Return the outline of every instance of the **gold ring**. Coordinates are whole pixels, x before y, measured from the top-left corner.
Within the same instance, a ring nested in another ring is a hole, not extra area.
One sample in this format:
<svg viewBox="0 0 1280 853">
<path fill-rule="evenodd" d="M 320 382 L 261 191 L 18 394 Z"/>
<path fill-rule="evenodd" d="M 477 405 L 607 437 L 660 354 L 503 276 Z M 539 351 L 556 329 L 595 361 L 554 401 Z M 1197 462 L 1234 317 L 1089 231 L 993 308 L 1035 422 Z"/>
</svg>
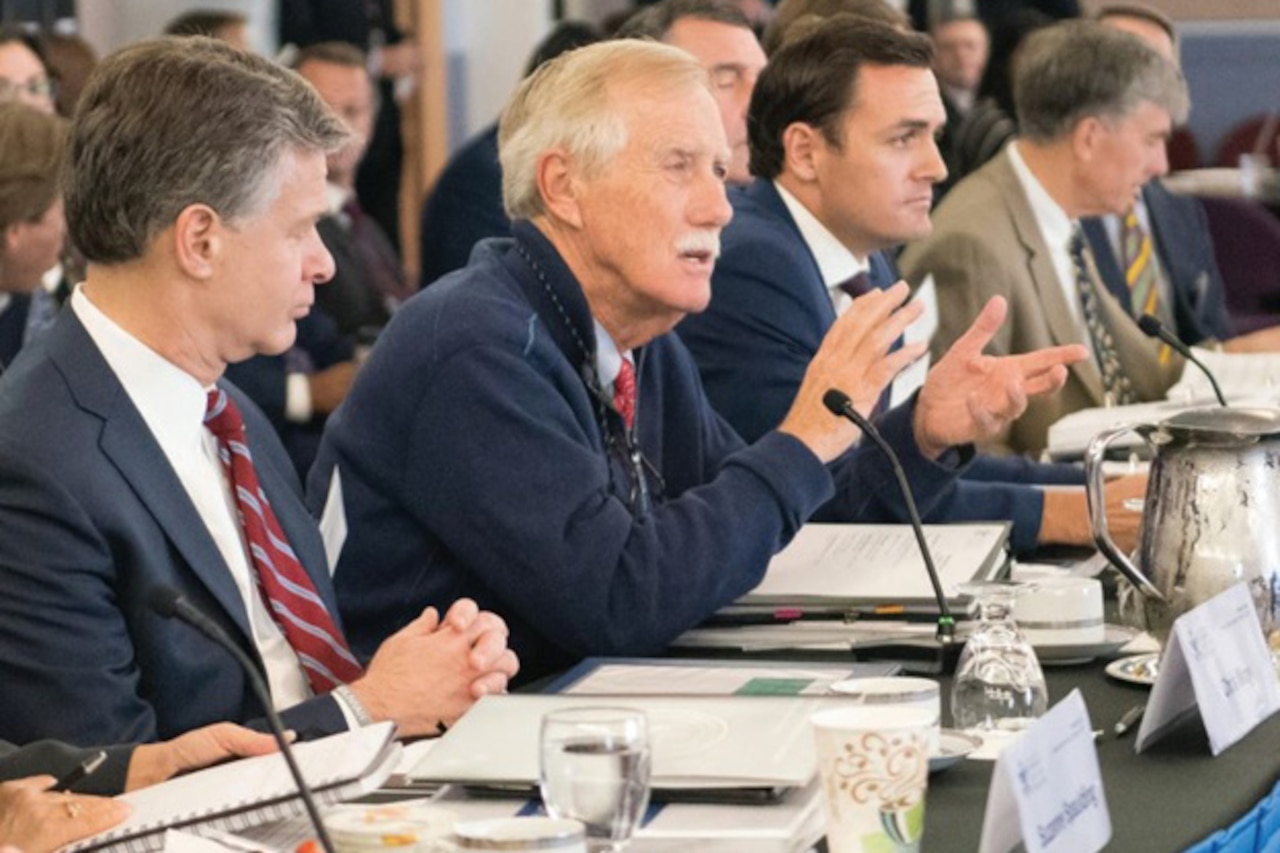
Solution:
<svg viewBox="0 0 1280 853">
<path fill-rule="evenodd" d="M 64 800 L 64 807 L 69 818 L 73 820 L 77 819 L 80 815 L 83 809 L 80 803 L 70 799 Z"/>
</svg>

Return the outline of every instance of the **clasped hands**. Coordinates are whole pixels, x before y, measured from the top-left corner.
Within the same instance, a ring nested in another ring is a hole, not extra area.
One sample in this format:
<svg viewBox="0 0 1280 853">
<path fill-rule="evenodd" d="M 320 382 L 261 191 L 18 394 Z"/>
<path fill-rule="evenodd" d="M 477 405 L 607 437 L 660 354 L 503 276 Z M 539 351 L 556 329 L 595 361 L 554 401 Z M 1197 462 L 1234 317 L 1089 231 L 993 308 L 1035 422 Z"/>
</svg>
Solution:
<svg viewBox="0 0 1280 853">
<path fill-rule="evenodd" d="M 1066 382 L 1068 365 L 1088 358 L 1087 349 L 1074 343 L 1011 356 L 993 356 L 982 353 L 1006 318 L 1007 302 L 997 295 L 988 302 L 968 330 L 930 370 L 919 395 L 913 419 L 913 434 L 921 453 L 935 459 L 950 447 L 994 438 L 1026 410 L 1028 397 L 1054 392 Z M 859 412 L 869 416 L 881 394 L 898 373 L 927 350 L 926 342 L 907 343 L 893 352 L 890 347 L 923 312 L 921 304 L 907 302 L 910 291 L 903 281 L 887 289 L 875 290 L 856 299 L 831 328 L 809 366 L 794 403 L 780 429 L 797 437 L 826 463 L 835 459 L 859 437 L 856 428 L 841 419 L 833 418 L 822 405 L 822 397 L 830 387 L 846 392 Z"/>
</svg>

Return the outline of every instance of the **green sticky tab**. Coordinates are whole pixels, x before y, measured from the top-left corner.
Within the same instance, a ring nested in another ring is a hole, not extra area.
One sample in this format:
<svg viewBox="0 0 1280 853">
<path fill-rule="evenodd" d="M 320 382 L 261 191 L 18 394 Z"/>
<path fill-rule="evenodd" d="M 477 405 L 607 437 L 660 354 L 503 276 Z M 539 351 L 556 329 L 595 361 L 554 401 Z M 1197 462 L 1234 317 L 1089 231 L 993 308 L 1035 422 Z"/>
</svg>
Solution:
<svg viewBox="0 0 1280 853">
<path fill-rule="evenodd" d="M 734 695 L 783 695 L 790 696 L 799 695 L 802 691 L 813 683 L 813 679 L 793 678 L 768 678 L 762 677 L 749 680 L 736 691 Z"/>
</svg>

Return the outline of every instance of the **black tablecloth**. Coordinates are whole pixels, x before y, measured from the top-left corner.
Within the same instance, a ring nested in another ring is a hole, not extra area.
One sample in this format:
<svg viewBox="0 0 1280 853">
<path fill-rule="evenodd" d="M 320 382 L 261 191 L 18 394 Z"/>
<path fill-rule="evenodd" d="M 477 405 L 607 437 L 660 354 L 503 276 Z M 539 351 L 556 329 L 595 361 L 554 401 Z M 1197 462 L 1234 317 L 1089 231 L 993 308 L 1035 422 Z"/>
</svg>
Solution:
<svg viewBox="0 0 1280 853">
<path fill-rule="evenodd" d="M 1052 705 L 1078 686 L 1083 693 L 1094 728 L 1106 732 L 1096 744 L 1113 827 L 1113 840 L 1107 849 L 1127 853 L 1180 851 L 1234 822 L 1271 791 L 1280 775 L 1280 714 L 1272 717 L 1215 759 L 1211 754 L 1202 724 L 1196 719 L 1184 724 L 1140 756 L 1134 753 L 1136 728 L 1123 738 L 1115 738 L 1111 728 L 1127 709 L 1146 700 L 1149 689 L 1111 680 L 1099 664 L 1045 669 Z M 977 850 L 994 762 L 965 761 L 931 778 L 926 808 L 926 830 L 921 853 L 972 853 Z M 950 678 L 943 680 L 944 721 L 949 719 Z"/>
</svg>

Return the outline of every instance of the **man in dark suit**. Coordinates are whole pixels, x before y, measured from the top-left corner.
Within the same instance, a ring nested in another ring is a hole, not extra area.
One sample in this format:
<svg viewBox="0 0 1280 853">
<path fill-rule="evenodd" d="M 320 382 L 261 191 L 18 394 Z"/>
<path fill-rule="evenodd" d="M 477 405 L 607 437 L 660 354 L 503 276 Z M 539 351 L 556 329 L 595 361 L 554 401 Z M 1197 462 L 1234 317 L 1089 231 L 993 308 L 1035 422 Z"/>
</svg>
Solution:
<svg viewBox="0 0 1280 853">
<path fill-rule="evenodd" d="M 1232 338 L 1226 305 L 1224 283 L 1216 259 L 1204 208 L 1198 198 L 1173 194 L 1158 179 L 1146 185 L 1128 213 L 1081 219 L 1081 225 L 1092 251 L 1100 278 L 1120 303 L 1135 317 L 1151 312 L 1188 345 L 1216 340 L 1227 351 L 1274 351 L 1280 348 L 1280 329 L 1266 329 Z M 1141 5 L 1105 6 L 1096 16 L 1102 24 L 1137 36 L 1175 65 L 1178 61 L 1177 34 L 1172 21 L 1160 11 Z"/>
<path fill-rule="evenodd" d="M 148 41 L 119 52 L 100 65 L 81 102 L 70 138 L 66 206 L 69 231 L 89 262 L 88 275 L 54 329 L 0 379 L 0 696 L 0 736 L 16 743 L 52 736 L 75 744 L 147 741 L 174 736 L 218 720 L 252 720 L 261 711 L 235 658 L 190 627 L 156 614 L 148 602 L 154 588 L 172 588 L 205 612 L 261 665 L 285 724 L 305 738 L 380 719 L 395 720 L 404 733 L 427 733 L 462 713 L 478 695 L 502 688 L 515 667 L 501 620 L 462 601 L 444 617 L 428 611 L 376 651 L 366 669 L 345 644 L 319 532 L 298 497 L 296 480 L 269 423 L 237 389 L 218 380 L 229 361 L 286 350 L 333 263 L 313 227 L 326 208 L 325 153 L 347 141 L 347 130 L 300 79 L 270 62 L 210 39 Z"/>
<path fill-rule="evenodd" d="M 775 53 L 754 94 L 750 118 L 753 169 L 761 178 L 744 190 L 729 193 L 736 214 L 723 234 L 709 309 L 686 319 L 677 330 L 696 358 L 707 394 L 717 409 L 748 442 L 774 428 L 792 403 L 809 362 L 839 314 L 853 307 L 846 283 L 858 275 L 861 289 L 890 287 L 899 277 L 884 249 L 929 232 L 928 198 L 933 184 L 946 173 L 933 136 L 945 118 L 930 65 L 931 49 L 926 37 L 839 15 L 814 34 Z M 1031 483 L 1083 486 L 1083 473 L 1076 466 L 1037 465 L 1026 460 L 979 456 L 967 473 L 930 509 L 928 521 L 1011 520 L 1013 547 L 1023 552 L 1043 543 L 1090 544 L 1091 538 L 1083 488 L 1044 490 Z M 822 520 L 843 520 L 834 506 L 818 514 Z M 830 86 L 809 86 L 815 75 L 827 75 Z M 1114 492 L 1131 495 L 1144 484 L 1135 482 Z M 1132 535 L 1137 525 L 1116 525 Z"/>
<path fill-rule="evenodd" d="M 340 41 L 353 45 L 369 57 L 369 72 L 375 78 L 381 104 L 365 156 L 359 167 L 357 189 L 361 201 L 398 252 L 400 247 L 399 196 L 403 151 L 400 108 L 395 98 L 398 80 L 413 80 L 421 70 L 420 45 L 396 26 L 393 0 L 279 0 L 279 44 L 305 48 L 318 43 Z"/>
</svg>

